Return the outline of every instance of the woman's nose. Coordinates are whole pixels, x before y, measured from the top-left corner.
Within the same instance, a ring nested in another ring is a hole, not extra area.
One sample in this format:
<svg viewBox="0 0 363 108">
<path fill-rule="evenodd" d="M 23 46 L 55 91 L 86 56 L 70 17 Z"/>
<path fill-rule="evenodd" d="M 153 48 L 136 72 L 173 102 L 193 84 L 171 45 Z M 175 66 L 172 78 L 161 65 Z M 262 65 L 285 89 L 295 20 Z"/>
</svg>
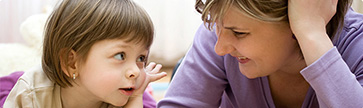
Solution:
<svg viewBox="0 0 363 108">
<path fill-rule="evenodd" d="M 229 40 L 228 37 L 222 35 L 224 34 L 221 32 L 218 34 L 218 38 L 217 41 L 215 45 L 215 51 L 219 56 L 223 56 L 230 53 L 234 50 L 233 46 L 231 45 L 231 41 L 233 40 Z"/>
<path fill-rule="evenodd" d="M 133 79 L 137 78 L 138 77 L 140 73 L 140 69 L 138 67 L 136 63 L 135 64 L 130 66 L 125 75 L 126 75 L 126 78 Z"/>
</svg>

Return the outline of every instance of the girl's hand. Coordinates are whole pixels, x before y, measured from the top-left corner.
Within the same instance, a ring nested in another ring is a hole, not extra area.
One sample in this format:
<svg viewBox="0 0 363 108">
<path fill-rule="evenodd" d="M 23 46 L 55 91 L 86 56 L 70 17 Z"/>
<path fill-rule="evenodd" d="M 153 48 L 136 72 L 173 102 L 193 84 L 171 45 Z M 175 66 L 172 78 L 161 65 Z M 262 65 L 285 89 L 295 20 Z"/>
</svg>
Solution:
<svg viewBox="0 0 363 108">
<path fill-rule="evenodd" d="M 157 64 L 153 62 L 151 62 L 144 70 L 140 72 L 140 76 L 138 77 L 136 82 L 137 82 L 136 88 L 133 94 L 129 99 L 129 100 L 125 106 L 123 107 L 126 108 L 142 108 L 143 106 L 143 94 L 145 90 L 149 83 L 160 79 L 166 76 L 167 75 L 166 72 L 163 72 L 159 73 L 159 72 L 162 67 L 162 65 L 161 64 Z"/>
<path fill-rule="evenodd" d="M 139 78 L 137 79 L 137 83 L 136 87 L 137 87 L 134 93 L 133 92 L 133 96 L 135 96 L 142 95 L 144 92 L 146 88 L 150 82 L 153 82 L 162 78 L 166 76 L 167 75 L 166 72 L 163 72 L 159 73 L 159 72 L 162 67 L 162 65 L 161 64 L 157 64 L 153 62 L 151 62 L 144 70 L 144 72 L 141 72 Z"/>
<path fill-rule="evenodd" d="M 324 54 L 332 48 L 334 47 L 329 37 L 326 32 L 326 25 L 335 14 L 338 0 L 288 0 L 288 16 L 291 29 L 296 38 L 297 39 L 304 57 L 306 64 L 309 65 L 316 61 L 318 59 Z"/>
</svg>

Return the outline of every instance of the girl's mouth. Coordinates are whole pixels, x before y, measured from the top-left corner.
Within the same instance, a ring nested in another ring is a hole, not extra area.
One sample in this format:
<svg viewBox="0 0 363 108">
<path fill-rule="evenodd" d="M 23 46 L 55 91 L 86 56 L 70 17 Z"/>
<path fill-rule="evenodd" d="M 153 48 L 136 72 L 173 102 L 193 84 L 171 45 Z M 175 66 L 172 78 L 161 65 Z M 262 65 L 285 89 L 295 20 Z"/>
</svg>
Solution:
<svg viewBox="0 0 363 108">
<path fill-rule="evenodd" d="M 120 92 L 125 95 L 130 96 L 132 95 L 135 89 L 131 87 L 129 88 L 119 88 Z"/>
</svg>

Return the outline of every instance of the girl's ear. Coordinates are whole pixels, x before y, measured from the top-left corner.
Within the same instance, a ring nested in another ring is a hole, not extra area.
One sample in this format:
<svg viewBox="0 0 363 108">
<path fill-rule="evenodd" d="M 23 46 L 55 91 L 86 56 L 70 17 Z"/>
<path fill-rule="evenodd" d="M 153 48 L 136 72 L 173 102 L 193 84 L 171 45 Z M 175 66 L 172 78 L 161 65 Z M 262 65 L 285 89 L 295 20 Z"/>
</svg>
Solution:
<svg viewBox="0 0 363 108">
<path fill-rule="evenodd" d="M 78 75 L 77 70 L 77 55 L 75 51 L 72 49 L 67 55 L 66 52 L 67 52 L 66 49 L 62 49 L 61 51 L 60 60 L 61 68 L 64 73 L 69 77 L 76 77 L 72 75 Z"/>
</svg>

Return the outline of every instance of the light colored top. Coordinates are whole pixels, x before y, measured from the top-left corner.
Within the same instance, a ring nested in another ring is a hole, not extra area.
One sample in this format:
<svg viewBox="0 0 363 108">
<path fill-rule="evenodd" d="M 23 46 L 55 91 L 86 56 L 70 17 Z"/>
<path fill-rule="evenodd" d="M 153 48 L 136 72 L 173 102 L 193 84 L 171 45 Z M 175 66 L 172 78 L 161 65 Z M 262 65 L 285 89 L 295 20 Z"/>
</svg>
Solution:
<svg viewBox="0 0 363 108">
<path fill-rule="evenodd" d="M 13 87 L 6 100 L 3 107 L 6 108 L 62 108 L 62 105 L 60 93 L 60 86 L 59 86 L 51 81 L 49 79 L 46 75 L 42 70 L 41 66 L 37 66 L 25 72 L 24 73 L 18 80 L 14 87 Z M 102 108 L 113 107 L 113 106 L 105 103 L 100 107 Z"/>
<path fill-rule="evenodd" d="M 4 108 L 17 108 L 21 107 L 26 108 L 62 108 L 60 93 L 60 86 L 57 85 L 49 80 L 49 79 L 42 70 L 40 66 L 37 66 L 25 72 L 18 80 L 16 84 L 11 91 L 8 96 L 4 104 Z"/>
<path fill-rule="evenodd" d="M 219 107 L 224 108 L 275 108 L 268 80 L 268 77 L 260 77 L 253 79 L 249 79 L 240 73 L 238 63 L 236 59 L 228 54 L 224 56 L 219 56 L 214 52 L 214 48 L 217 38 L 215 32 L 208 31 L 202 24 L 195 36 L 193 45 L 184 58 L 171 82 L 164 98 L 158 103 L 157 107 L 166 108 L 182 107 L 193 108 L 215 108 Z M 302 70 L 301 74 L 311 86 L 309 89 L 301 108 L 363 108 L 363 20 L 363 15 L 353 12 L 353 10 L 349 10 L 345 16 L 345 21 L 343 29 L 338 39 L 333 41 L 335 47 L 331 49 L 316 61 Z"/>
</svg>

